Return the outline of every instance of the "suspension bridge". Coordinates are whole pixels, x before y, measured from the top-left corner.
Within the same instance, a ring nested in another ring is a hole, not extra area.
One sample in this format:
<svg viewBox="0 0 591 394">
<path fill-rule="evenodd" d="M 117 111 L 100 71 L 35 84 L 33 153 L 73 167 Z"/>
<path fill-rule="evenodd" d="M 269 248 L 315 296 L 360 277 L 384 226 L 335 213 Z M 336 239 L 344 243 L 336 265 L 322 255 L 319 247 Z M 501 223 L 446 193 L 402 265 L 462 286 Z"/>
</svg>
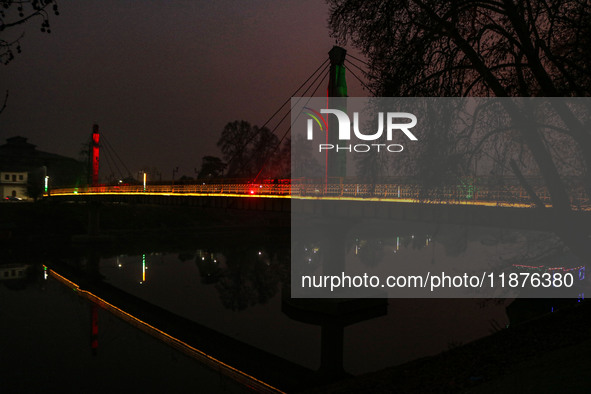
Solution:
<svg viewBox="0 0 591 394">
<path fill-rule="evenodd" d="M 151 185 L 95 186 L 55 189 L 50 192 L 50 196 L 57 197 L 110 196 L 114 199 L 125 196 L 201 197 L 217 197 L 283 199 L 311 199 L 396 202 L 465 205 L 498 206 L 524 208 L 535 207 L 524 188 L 517 186 L 501 189 L 496 189 L 484 186 L 478 187 L 473 186 L 467 187 L 461 186 L 449 187 L 438 193 L 436 198 L 423 197 L 420 186 L 405 184 L 376 184 L 350 183 L 344 178 L 339 182 L 327 184 L 310 180 L 283 180 L 255 183 L 245 179 L 241 182 L 231 183 L 220 183 Z M 573 194 L 570 199 L 574 210 L 587 210 L 591 208 L 583 190 L 577 194 Z M 545 204 L 552 206 L 550 197 L 544 190 L 536 193 Z"/>
<path fill-rule="evenodd" d="M 266 177 L 264 170 L 269 164 L 272 154 L 278 151 L 290 132 L 292 126 L 284 124 L 290 113 L 288 105 L 293 97 L 314 96 L 328 76 L 327 106 L 333 98 L 347 97 L 345 70 L 356 79 L 370 93 L 375 94 L 356 73 L 365 73 L 362 67 L 368 63 L 351 55 L 355 62 L 348 60 L 345 49 L 334 46 L 328 57 L 263 125 L 259 131 L 271 124 L 273 119 L 281 118 L 270 131 L 278 140 L 271 155 L 267 156 L 255 176 L 244 179 L 231 179 L 227 178 L 198 180 L 188 183 L 174 182 L 174 169 L 172 182 L 147 182 L 146 173 L 134 184 L 127 184 L 121 181 L 108 185 L 99 183 L 99 152 L 106 152 L 102 157 L 113 173 L 113 166 L 120 174 L 119 178 L 134 178 L 112 146 L 99 132 L 98 125 L 93 126 L 89 147 L 89 167 L 88 186 L 46 189 L 45 197 L 54 199 L 112 201 L 128 201 L 167 204 L 183 203 L 194 205 L 208 205 L 201 202 L 195 203 L 194 198 L 229 198 L 235 202 L 220 205 L 244 207 L 262 206 L 266 210 L 289 210 L 289 203 L 236 203 L 236 199 L 275 200 L 336 200 L 365 202 L 398 203 L 524 208 L 531 208 L 537 205 L 551 206 L 551 197 L 544 186 L 526 188 L 514 177 L 500 186 L 491 178 L 473 176 L 433 191 L 426 190 L 417 184 L 402 178 L 369 184 L 347 176 L 346 157 L 338 152 L 326 152 L 325 173 L 323 179 L 293 178 L 286 179 Z M 591 211 L 591 205 L 583 187 L 570 191 L 571 206 L 574 211 Z M 327 142 L 338 144 L 337 133 L 327 133 Z M 235 152 L 226 165 L 236 164 L 240 152 Z M 257 137 L 255 133 L 244 142 L 245 146 Z M 276 134 L 282 125 L 286 125 L 285 130 L 281 136 Z M 121 171 L 116 164 L 118 159 L 125 171 Z M 288 111 L 281 117 L 281 112 L 287 107 Z M 337 126 L 329 122 L 327 129 Z M 538 199 L 534 204 L 532 191 Z"/>
</svg>

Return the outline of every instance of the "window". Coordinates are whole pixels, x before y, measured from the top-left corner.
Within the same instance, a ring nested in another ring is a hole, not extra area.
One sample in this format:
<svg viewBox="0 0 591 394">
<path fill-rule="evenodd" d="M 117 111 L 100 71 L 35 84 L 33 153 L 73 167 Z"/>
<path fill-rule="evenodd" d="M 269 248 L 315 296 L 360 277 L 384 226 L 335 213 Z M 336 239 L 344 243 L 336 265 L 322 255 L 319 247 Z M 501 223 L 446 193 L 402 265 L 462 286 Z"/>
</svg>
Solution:
<svg viewBox="0 0 591 394">
<path fill-rule="evenodd" d="M 21 182 L 24 178 L 23 175 L 19 175 L 19 179 Z"/>
<path fill-rule="evenodd" d="M 12 177 L 12 181 L 15 182 L 16 182 L 16 178 L 17 179 L 15 174 L 13 174 Z"/>
<path fill-rule="evenodd" d="M 5 174 L 5 180 L 9 180 L 10 178 L 9 174 Z"/>
</svg>

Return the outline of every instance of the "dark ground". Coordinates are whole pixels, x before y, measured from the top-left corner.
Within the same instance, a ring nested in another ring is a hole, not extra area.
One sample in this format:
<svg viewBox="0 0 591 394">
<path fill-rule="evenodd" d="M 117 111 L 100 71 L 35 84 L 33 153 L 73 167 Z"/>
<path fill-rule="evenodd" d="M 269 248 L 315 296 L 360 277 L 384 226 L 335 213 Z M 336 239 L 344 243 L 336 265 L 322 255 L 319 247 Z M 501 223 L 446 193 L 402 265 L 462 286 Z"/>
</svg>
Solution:
<svg viewBox="0 0 591 394">
<path fill-rule="evenodd" d="M 490 336 L 432 357 L 425 358 L 309 391 L 311 393 L 454 393 L 458 392 L 473 393 L 589 393 L 591 385 L 591 332 L 589 328 L 591 321 L 591 304 L 584 301 L 580 303 L 574 301 L 558 311 L 500 331 Z"/>
</svg>

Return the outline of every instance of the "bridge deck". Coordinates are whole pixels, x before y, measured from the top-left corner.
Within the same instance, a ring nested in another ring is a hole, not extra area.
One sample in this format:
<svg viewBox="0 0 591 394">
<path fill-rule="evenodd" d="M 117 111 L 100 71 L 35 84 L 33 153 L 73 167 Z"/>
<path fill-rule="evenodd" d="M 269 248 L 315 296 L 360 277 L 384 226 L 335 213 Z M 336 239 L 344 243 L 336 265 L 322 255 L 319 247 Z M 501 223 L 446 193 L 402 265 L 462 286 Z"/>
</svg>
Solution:
<svg viewBox="0 0 591 394">
<path fill-rule="evenodd" d="M 487 206 L 498 206 L 522 208 L 530 208 L 534 206 L 524 189 L 517 186 L 496 190 L 485 187 L 466 188 L 457 186 L 444 189 L 430 197 L 422 195 L 417 185 L 392 184 L 379 184 L 373 185 L 348 183 L 326 184 L 269 184 L 237 183 L 227 184 L 218 183 L 214 184 L 168 185 L 95 186 L 91 187 L 52 189 L 47 196 L 67 196 L 71 197 L 101 195 L 122 195 L 206 197 L 210 196 L 223 197 L 250 197 L 302 199 L 345 200 L 443 204 L 453 204 Z M 574 210 L 591 210 L 591 204 L 584 191 L 572 193 L 571 204 Z M 537 195 L 547 206 L 551 206 L 551 200 L 547 192 L 540 190 Z"/>
</svg>

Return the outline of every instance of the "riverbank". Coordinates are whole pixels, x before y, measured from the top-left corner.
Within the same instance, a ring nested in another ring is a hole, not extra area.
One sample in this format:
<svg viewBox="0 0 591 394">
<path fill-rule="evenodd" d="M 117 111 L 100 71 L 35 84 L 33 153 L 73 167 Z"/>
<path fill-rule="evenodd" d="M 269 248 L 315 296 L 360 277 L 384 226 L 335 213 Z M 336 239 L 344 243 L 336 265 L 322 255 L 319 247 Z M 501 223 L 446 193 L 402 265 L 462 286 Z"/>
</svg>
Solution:
<svg viewBox="0 0 591 394">
<path fill-rule="evenodd" d="M 26 254 L 33 251 L 29 246 L 34 245 L 37 257 L 40 251 L 49 255 L 52 251 L 61 250 L 73 244 L 85 244 L 102 243 L 101 250 L 111 246 L 117 249 L 119 245 L 152 244 L 162 247 L 177 248 L 197 237 L 205 237 L 223 240 L 225 232 L 247 229 L 244 233 L 246 237 L 253 233 L 252 228 L 264 229 L 272 228 L 274 233 L 284 235 L 289 242 L 290 213 L 272 212 L 258 212 L 194 207 L 127 204 L 112 203 L 100 205 L 98 209 L 98 235 L 88 236 L 91 206 L 85 203 L 73 203 L 40 201 L 35 203 L 26 203 L 0 204 L 0 244 L 7 248 Z M 260 235 L 260 231 L 253 232 Z"/>
<path fill-rule="evenodd" d="M 591 304 L 587 302 L 578 303 L 574 300 L 568 307 L 515 326 L 504 329 L 492 335 L 434 356 L 421 359 L 309 391 L 306 393 L 392 393 L 458 393 L 540 392 L 555 393 L 560 392 L 587 393 L 591 379 L 586 372 L 591 370 L 591 360 L 589 356 L 591 348 L 591 332 L 588 328 L 591 321 Z"/>
<path fill-rule="evenodd" d="M 216 225 L 266 224 L 285 225 L 289 226 L 289 213 L 258 211 L 250 211 L 221 208 L 208 208 L 188 206 L 153 205 L 118 203 L 98 203 L 100 225 L 100 229 L 107 232 L 112 231 L 143 229 L 165 229 L 169 228 L 182 229 Z M 0 229 L 13 231 L 13 235 L 20 235 L 25 231 L 33 234 L 41 232 L 63 234 L 79 234 L 87 232 L 89 220 L 88 216 L 92 205 L 82 202 L 78 203 L 47 201 L 42 200 L 34 203 L 23 202 L 19 203 L 0 203 Z"/>
</svg>

